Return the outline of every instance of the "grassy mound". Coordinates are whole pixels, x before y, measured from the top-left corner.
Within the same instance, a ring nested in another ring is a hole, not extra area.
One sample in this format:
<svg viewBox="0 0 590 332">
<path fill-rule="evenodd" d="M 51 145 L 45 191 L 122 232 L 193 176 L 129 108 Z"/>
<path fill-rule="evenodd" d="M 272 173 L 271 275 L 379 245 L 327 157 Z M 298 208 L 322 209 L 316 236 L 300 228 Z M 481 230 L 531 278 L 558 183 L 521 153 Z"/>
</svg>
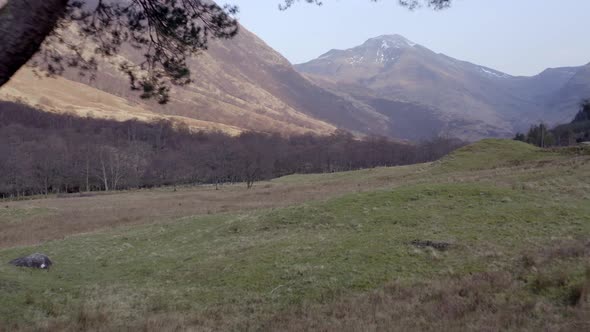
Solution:
<svg viewBox="0 0 590 332">
<path fill-rule="evenodd" d="M 554 158 L 556 153 L 549 152 L 526 143 L 512 140 L 494 139 L 485 139 L 459 149 L 450 154 L 442 159 L 437 165 L 444 171 L 461 171 L 478 170 L 502 167 L 517 166 L 523 163 L 537 160 Z"/>
</svg>

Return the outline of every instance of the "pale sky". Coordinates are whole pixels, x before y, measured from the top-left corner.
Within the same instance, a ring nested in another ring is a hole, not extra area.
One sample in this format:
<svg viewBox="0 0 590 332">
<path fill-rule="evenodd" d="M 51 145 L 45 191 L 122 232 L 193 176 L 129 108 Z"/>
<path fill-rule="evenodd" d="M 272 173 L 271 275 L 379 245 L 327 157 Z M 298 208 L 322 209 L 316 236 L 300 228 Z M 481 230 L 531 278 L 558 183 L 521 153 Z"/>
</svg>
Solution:
<svg viewBox="0 0 590 332">
<path fill-rule="evenodd" d="M 514 75 L 534 75 L 549 67 L 572 66 L 582 65 L 590 62 L 590 47 L 589 28 L 590 0 L 456 0 L 452 8 L 444 11 L 435 11 L 425 8 L 412 12 L 397 5 L 397 0 L 381 0 L 376 3 L 366 0 L 325 0 L 322 7 L 301 3 L 284 12 L 278 10 L 279 0 L 224 0 L 240 7 L 239 18 L 242 24 L 294 63 L 306 62 L 332 49 L 344 49 L 356 46 L 370 38 L 385 34 L 399 34 L 436 52 L 496 69 Z"/>
</svg>

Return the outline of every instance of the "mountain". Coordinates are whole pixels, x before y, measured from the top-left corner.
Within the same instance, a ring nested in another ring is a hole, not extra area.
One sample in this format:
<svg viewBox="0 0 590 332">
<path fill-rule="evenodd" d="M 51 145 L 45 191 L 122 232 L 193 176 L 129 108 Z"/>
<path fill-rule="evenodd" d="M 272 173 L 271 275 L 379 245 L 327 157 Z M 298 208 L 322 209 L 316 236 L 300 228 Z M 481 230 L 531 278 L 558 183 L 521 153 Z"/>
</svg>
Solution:
<svg viewBox="0 0 590 332">
<path fill-rule="evenodd" d="M 148 106 L 139 102 L 134 102 L 100 90 L 88 85 L 60 77 L 49 79 L 41 79 L 28 68 L 23 68 L 13 77 L 9 83 L 0 89 L 0 100 L 13 101 L 23 103 L 45 111 L 56 113 L 71 113 L 82 117 L 105 118 L 121 121 L 133 119 L 149 122 L 161 120 L 167 120 L 179 123 L 184 123 L 194 130 L 213 131 L 218 130 L 233 135 L 241 133 L 243 129 L 216 122 L 210 122 L 187 117 L 163 115 L 151 110 Z"/>
<path fill-rule="evenodd" d="M 128 78 L 117 69 L 122 61 L 138 62 L 142 59 L 141 52 L 132 48 L 123 48 L 116 58 L 101 61 L 94 81 L 70 71 L 56 79 L 38 79 L 29 68 L 22 69 L 9 83 L 0 89 L 0 99 L 17 100 L 53 112 L 69 112 L 84 116 L 105 117 L 122 120 L 136 118 L 148 121 L 167 119 L 183 123 L 197 130 L 220 130 L 234 134 L 246 131 L 275 132 L 287 135 L 308 133 L 329 134 L 340 128 L 362 135 L 380 135 L 400 139 L 419 140 L 439 135 L 448 135 L 470 140 L 486 137 L 507 137 L 541 119 L 548 121 L 567 121 L 577 110 L 576 103 L 584 96 L 590 96 L 590 66 L 549 69 L 534 77 L 514 77 L 496 70 L 438 54 L 399 35 L 388 35 L 370 39 L 362 45 L 346 50 L 332 50 L 313 61 L 295 66 L 251 32 L 242 27 L 240 33 L 232 40 L 213 40 L 207 50 L 188 60 L 194 80 L 190 85 L 173 88 L 170 102 L 166 106 L 140 99 L 137 93 L 129 89 Z"/>
<path fill-rule="evenodd" d="M 581 100 L 590 98 L 590 63 L 584 66 L 576 68 L 568 73 L 567 77 L 569 78 L 566 83 L 554 91 L 548 101 L 549 105 L 554 112 L 550 115 L 560 122 L 568 121 L 575 112 L 571 111 L 577 111 Z"/>
<path fill-rule="evenodd" d="M 116 58 L 101 62 L 95 80 L 80 76 L 75 72 L 67 72 L 57 81 L 66 83 L 55 84 L 51 79 L 37 81 L 26 68 L 11 82 L 0 90 L 0 95 L 7 99 L 17 98 L 37 102 L 44 96 L 56 95 L 61 100 L 52 103 L 70 111 L 86 114 L 80 100 L 69 104 L 63 101 L 74 95 L 94 95 L 85 88 L 93 88 L 105 101 L 107 94 L 113 98 L 108 103 L 120 104 L 122 100 L 136 108 L 132 113 L 142 113 L 160 117 L 173 117 L 178 120 L 196 121 L 203 127 L 234 131 L 249 130 L 265 132 L 278 132 L 286 135 L 307 133 L 330 134 L 340 127 L 359 134 L 370 134 L 388 135 L 387 119 L 369 107 L 347 96 L 340 95 L 321 88 L 298 73 L 286 59 L 242 26 L 240 33 L 232 40 L 216 40 L 211 42 L 208 50 L 188 60 L 195 82 L 183 87 L 173 87 L 170 103 L 163 105 L 139 99 L 136 92 L 130 91 L 128 78 L 116 69 L 125 60 L 138 63 L 142 55 L 132 48 L 124 48 Z M 122 108 L 121 115 L 112 117 L 129 118 L 129 111 Z M 44 85 L 45 91 L 34 88 L 39 84 Z M 83 84 L 85 93 L 77 91 Z M 53 112 L 60 107 L 52 107 Z M 96 115 L 102 112 L 92 112 Z"/>
<path fill-rule="evenodd" d="M 295 66 L 297 70 L 327 89 L 341 92 L 370 105 L 378 112 L 387 116 L 391 123 L 405 122 L 416 132 L 432 132 L 434 125 L 439 132 L 471 140 L 491 136 L 499 137 L 508 136 L 540 119 L 552 122 L 571 117 L 578 109 L 571 104 L 583 96 L 590 96 L 590 78 L 586 67 L 578 67 L 549 69 L 534 77 L 515 77 L 491 68 L 455 59 L 446 55 L 434 52 L 399 35 L 385 35 L 370 39 L 359 46 L 344 50 L 332 50 L 309 62 Z M 410 108 L 405 112 L 398 112 L 400 102 L 423 106 L 415 109 Z M 424 118 L 431 119 L 425 123 Z"/>
</svg>

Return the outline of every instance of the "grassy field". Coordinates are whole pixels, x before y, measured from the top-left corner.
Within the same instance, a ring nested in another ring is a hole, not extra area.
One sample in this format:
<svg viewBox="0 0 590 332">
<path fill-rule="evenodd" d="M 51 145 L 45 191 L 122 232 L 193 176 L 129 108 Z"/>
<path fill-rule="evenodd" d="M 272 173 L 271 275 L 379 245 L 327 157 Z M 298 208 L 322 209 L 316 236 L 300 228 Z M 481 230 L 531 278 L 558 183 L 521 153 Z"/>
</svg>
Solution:
<svg viewBox="0 0 590 332">
<path fill-rule="evenodd" d="M 228 186 L 216 191 L 212 188 L 184 188 L 176 192 L 166 189 L 95 196 L 4 203 L 0 210 L 0 262 L 35 252 L 47 253 L 56 263 L 50 272 L 24 270 L 0 263 L 0 326 L 7 330 L 278 330 L 356 331 L 361 330 L 590 330 L 590 153 L 587 149 L 541 150 L 517 141 L 483 140 L 431 164 L 320 175 L 294 175 L 259 184 L 252 191 L 240 186 Z M 448 250 L 412 246 L 413 240 L 449 242 Z"/>
</svg>

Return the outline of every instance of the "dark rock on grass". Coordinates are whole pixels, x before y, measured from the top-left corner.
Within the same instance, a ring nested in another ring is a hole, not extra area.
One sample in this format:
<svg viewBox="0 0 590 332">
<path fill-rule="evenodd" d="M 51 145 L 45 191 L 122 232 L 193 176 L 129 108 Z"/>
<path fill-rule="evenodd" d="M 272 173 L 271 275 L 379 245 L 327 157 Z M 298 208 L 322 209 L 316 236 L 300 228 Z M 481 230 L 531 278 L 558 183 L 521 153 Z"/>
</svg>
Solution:
<svg viewBox="0 0 590 332">
<path fill-rule="evenodd" d="M 420 248 L 425 248 L 429 247 L 440 251 L 444 251 L 448 249 L 451 245 L 450 243 L 444 242 L 437 242 L 426 240 L 427 241 L 421 240 L 414 240 L 410 243 L 413 245 Z"/>
<path fill-rule="evenodd" d="M 25 257 L 17 258 L 9 262 L 9 264 L 19 267 L 23 267 L 43 269 L 49 269 L 53 263 L 47 255 L 36 253 Z"/>
</svg>

